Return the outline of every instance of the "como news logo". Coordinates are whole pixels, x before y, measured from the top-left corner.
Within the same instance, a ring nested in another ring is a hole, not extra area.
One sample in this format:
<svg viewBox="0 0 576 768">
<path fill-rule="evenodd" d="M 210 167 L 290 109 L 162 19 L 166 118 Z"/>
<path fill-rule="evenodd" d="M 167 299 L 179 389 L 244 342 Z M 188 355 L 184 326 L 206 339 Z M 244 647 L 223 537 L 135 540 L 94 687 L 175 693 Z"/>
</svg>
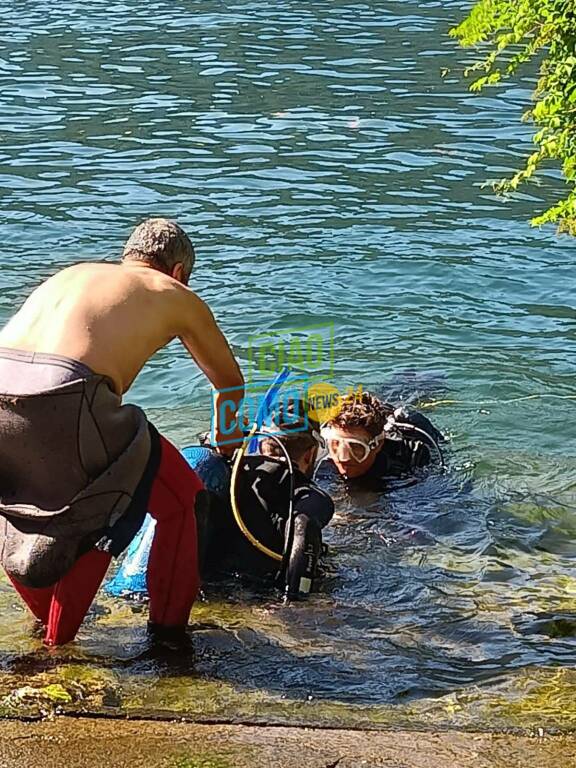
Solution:
<svg viewBox="0 0 576 768">
<path fill-rule="evenodd" d="M 336 408 L 340 398 L 336 388 L 327 383 L 334 375 L 334 324 L 328 323 L 304 327 L 276 330 L 249 336 L 248 361 L 248 372 L 244 396 L 236 414 L 234 398 L 226 398 L 226 393 L 233 395 L 238 389 L 220 390 L 218 419 L 221 433 L 220 445 L 232 442 L 225 437 L 236 432 L 238 426 L 245 427 L 258 421 L 267 431 L 288 434 L 307 430 L 309 416 L 320 422 L 326 408 Z M 270 397 L 269 390 L 279 373 L 287 366 L 292 373 L 286 382 Z M 274 425 L 274 414 L 281 408 L 286 415 L 281 431 Z M 214 424 L 212 430 L 212 443 L 216 445 Z"/>
</svg>

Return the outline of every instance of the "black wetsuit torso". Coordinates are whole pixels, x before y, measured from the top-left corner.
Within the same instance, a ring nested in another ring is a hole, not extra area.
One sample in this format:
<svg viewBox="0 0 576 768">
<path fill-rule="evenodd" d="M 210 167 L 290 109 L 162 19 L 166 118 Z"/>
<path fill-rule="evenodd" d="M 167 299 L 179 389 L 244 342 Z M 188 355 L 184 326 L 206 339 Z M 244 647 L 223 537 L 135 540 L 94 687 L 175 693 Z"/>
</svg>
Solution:
<svg viewBox="0 0 576 768">
<path fill-rule="evenodd" d="M 410 438 L 403 436 L 397 437 L 387 437 L 382 446 L 371 469 L 364 477 L 374 479 L 398 478 L 410 474 L 415 470 L 429 464 L 431 460 L 431 453 L 429 447 L 422 441 L 416 438 Z"/>
<path fill-rule="evenodd" d="M 281 555 L 284 551 L 286 528 L 289 512 L 290 486 L 290 475 L 286 462 L 278 458 L 255 455 L 242 458 L 237 479 L 237 501 L 245 525 L 255 538 L 270 549 Z M 222 566 L 225 570 L 235 569 L 244 573 L 257 574 L 278 571 L 279 563 L 258 550 L 241 531 L 229 506 L 219 512 L 220 523 L 217 539 L 211 549 L 209 566 Z M 293 507 L 294 521 L 306 517 L 318 532 L 328 524 L 334 513 L 334 506 L 330 496 L 316 486 L 311 480 L 295 467 Z"/>
</svg>

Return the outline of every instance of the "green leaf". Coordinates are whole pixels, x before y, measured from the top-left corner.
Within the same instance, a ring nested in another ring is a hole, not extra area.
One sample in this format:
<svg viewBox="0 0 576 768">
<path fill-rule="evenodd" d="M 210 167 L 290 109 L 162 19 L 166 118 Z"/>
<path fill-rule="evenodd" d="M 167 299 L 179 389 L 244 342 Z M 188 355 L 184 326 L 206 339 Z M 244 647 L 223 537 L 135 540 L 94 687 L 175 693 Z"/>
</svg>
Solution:
<svg viewBox="0 0 576 768">
<path fill-rule="evenodd" d="M 541 59 L 539 77 L 533 91 L 533 106 L 524 113 L 522 120 L 533 123 L 535 128 L 533 138 L 536 149 L 526 160 L 524 165 L 511 178 L 498 181 L 492 186 L 500 195 L 513 192 L 529 180 L 537 180 L 543 161 L 558 168 L 563 175 L 566 186 L 566 197 L 532 219 L 534 226 L 556 222 L 560 230 L 576 235 L 576 13 L 573 0 L 478 0 L 466 18 L 449 33 L 464 46 L 475 47 L 477 54 L 476 61 L 463 72 L 465 77 L 481 72 L 485 73 L 473 81 L 469 90 L 476 92 L 507 79 L 516 79 L 526 63 L 538 55 Z"/>
</svg>

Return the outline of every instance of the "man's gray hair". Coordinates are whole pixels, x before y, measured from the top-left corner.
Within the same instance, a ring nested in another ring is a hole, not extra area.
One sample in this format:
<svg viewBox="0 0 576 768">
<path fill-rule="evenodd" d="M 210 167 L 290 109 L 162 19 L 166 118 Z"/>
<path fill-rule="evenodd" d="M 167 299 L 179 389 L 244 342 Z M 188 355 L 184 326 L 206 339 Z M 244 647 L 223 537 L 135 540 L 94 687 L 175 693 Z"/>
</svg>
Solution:
<svg viewBox="0 0 576 768">
<path fill-rule="evenodd" d="M 135 228 L 125 245 L 122 256 L 123 260 L 143 261 L 166 273 L 170 274 L 175 264 L 182 263 L 184 270 L 184 275 L 187 280 L 192 270 L 195 259 L 195 253 L 192 243 L 187 235 L 181 227 L 173 221 L 162 218 L 149 218 Z"/>
</svg>

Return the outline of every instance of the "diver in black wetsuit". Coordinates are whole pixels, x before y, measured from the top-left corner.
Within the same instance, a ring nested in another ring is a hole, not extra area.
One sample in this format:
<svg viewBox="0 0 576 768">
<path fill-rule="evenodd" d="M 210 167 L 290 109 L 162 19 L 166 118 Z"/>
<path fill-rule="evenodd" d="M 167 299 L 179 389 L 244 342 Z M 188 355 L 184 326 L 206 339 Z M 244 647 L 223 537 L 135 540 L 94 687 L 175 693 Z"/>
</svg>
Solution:
<svg viewBox="0 0 576 768">
<path fill-rule="evenodd" d="M 431 463 L 433 457 L 443 459 L 439 445 L 444 438 L 425 416 L 414 410 L 407 411 L 384 402 L 366 391 L 343 399 L 339 413 L 323 427 L 322 432 L 328 451 L 328 457 L 339 474 L 347 481 L 377 487 L 384 487 L 388 479 L 408 476 Z"/>
<path fill-rule="evenodd" d="M 294 400 L 285 408 L 279 408 L 273 417 L 273 424 L 267 427 L 260 441 L 259 454 L 242 456 L 234 491 L 243 524 L 257 541 L 283 557 L 281 561 L 272 558 L 255 546 L 241 530 L 229 503 L 220 497 L 215 510 L 213 505 L 211 517 L 218 520 L 217 527 L 209 532 L 210 539 L 203 557 L 205 573 L 215 570 L 261 576 L 270 574 L 292 599 L 310 592 L 322 547 L 322 528 L 328 524 L 334 513 L 334 505 L 329 495 L 316 486 L 312 479 L 319 448 L 322 443 L 319 424 L 310 417 L 295 418 L 295 414 L 305 413 L 303 403 Z"/>
</svg>

